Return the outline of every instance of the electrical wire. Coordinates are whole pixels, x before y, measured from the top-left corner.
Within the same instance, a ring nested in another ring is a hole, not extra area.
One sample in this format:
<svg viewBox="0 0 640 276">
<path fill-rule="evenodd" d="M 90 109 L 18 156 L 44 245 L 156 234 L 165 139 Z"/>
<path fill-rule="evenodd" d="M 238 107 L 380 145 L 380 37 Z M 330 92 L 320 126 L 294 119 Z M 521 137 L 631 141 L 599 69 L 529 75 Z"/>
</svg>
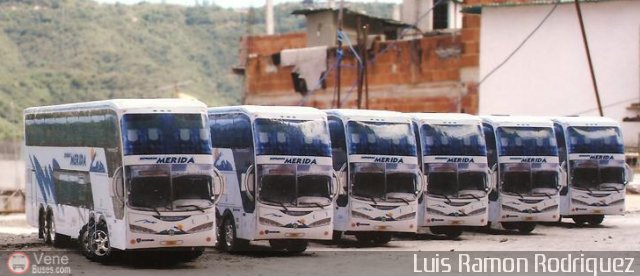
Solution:
<svg viewBox="0 0 640 276">
<path fill-rule="evenodd" d="M 522 48 L 545 23 L 555 11 L 560 4 L 560 0 L 557 0 L 554 5 L 545 16 L 542 20 L 525 38 L 504 60 L 495 67 L 477 83 L 478 87 L 507 63 L 518 51 L 522 49 Z"/>
</svg>

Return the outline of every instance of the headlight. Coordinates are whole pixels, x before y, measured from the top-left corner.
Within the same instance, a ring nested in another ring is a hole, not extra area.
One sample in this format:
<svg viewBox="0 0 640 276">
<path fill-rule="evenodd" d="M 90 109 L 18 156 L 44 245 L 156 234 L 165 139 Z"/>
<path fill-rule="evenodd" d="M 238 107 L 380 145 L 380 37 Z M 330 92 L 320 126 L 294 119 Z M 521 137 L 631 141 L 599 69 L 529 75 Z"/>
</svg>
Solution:
<svg viewBox="0 0 640 276">
<path fill-rule="evenodd" d="M 371 217 L 363 213 L 355 211 L 352 211 L 351 214 L 353 218 L 367 219 L 371 219 Z"/>
<path fill-rule="evenodd" d="M 506 211 L 516 212 L 521 213 L 522 211 L 516 208 L 510 206 L 504 205 L 502 205 L 502 209 Z"/>
<path fill-rule="evenodd" d="M 396 220 L 406 220 L 415 218 L 416 214 L 416 212 L 414 212 L 406 214 L 396 217 Z"/>
<path fill-rule="evenodd" d="M 329 225 L 331 222 L 331 218 L 325 218 L 309 224 L 308 226 L 311 227 L 317 227 Z"/>
<path fill-rule="evenodd" d="M 213 229 L 213 222 L 208 222 L 192 228 L 186 232 L 191 233 L 195 233 L 200 232 L 209 231 Z"/>
<path fill-rule="evenodd" d="M 282 224 L 281 224 L 277 222 L 266 218 L 260 217 L 259 219 L 259 223 L 263 225 L 266 225 L 278 227 L 282 227 Z"/>
<path fill-rule="evenodd" d="M 448 216 L 449 214 L 444 212 L 437 209 L 431 208 L 427 208 L 426 210 L 428 214 L 431 214 L 443 216 Z"/>
<path fill-rule="evenodd" d="M 131 232 L 138 233 L 156 234 L 156 231 L 155 231 L 151 229 L 135 225 L 129 225 L 130 229 Z"/>
<path fill-rule="evenodd" d="M 469 212 L 468 215 L 470 216 L 486 213 L 486 208 L 482 208 L 480 209 L 479 209 Z"/>
</svg>

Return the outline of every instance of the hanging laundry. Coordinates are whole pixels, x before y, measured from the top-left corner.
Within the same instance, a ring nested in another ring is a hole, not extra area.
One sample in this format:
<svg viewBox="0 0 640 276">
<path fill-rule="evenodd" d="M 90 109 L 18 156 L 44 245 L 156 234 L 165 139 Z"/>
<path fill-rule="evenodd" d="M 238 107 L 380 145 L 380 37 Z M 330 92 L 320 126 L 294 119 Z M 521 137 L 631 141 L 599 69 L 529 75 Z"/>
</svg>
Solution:
<svg viewBox="0 0 640 276">
<path fill-rule="evenodd" d="M 313 91 L 319 89 L 323 86 L 320 81 L 323 73 L 327 70 L 327 46 L 320 46 L 316 47 L 291 49 L 286 49 L 280 52 L 280 61 L 282 66 L 294 66 L 293 72 L 298 74 L 300 78 L 305 80 L 307 91 Z"/>
</svg>

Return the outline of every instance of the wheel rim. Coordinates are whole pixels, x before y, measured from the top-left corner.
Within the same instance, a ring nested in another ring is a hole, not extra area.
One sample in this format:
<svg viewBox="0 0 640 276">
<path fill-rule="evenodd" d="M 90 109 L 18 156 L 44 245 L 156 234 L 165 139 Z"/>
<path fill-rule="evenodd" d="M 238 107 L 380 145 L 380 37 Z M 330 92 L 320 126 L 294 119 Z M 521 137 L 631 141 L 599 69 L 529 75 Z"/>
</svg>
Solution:
<svg viewBox="0 0 640 276">
<path fill-rule="evenodd" d="M 55 220 L 53 215 L 51 215 L 50 220 L 50 225 L 49 238 L 52 243 L 55 243 L 56 233 L 56 229 Z"/>
<path fill-rule="evenodd" d="M 234 235 L 233 231 L 234 231 L 233 227 L 229 221 L 228 219 L 225 223 L 224 230 L 225 244 L 227 248 L 227 249 L 231 250 L 233 246 L 234 240 Z"/>
<path fill-rule="evenodd" d="M 108 254 L 110 250 L 109 243 L 109 239 L 107 233 L 104 231 L 99 229 L 94 232 L 92 239 L 93 243 L 91 244 L 92 252 L 97 256 L 104 256 Z"/>
</svg>

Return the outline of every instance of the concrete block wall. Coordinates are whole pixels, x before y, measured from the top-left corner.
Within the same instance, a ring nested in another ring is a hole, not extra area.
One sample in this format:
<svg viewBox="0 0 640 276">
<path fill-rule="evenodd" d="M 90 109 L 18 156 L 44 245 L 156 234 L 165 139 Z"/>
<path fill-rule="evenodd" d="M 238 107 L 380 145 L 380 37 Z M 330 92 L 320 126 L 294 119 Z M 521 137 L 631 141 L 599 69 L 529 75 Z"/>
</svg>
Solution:
<svg viewBox="0 0 640 276">
<path fill-rule="evenodd" d="M 464 112 L 473 114 L 477 113 L 478 107 L 477 76 L 468 77 L 468 72 L 464 80 L 460 73 L 467 68 L 476 73 L 479 62 L 479 40 L 480 20 L 479 16 L 465 16 L 463 23 L 464 27 L 459 33 L 431 36 L 416 40 L 376 42 L 370 51 L 368 70 L 369 86 L 369 108 L 394 110 L 406 112 Z M 331 108 L 336 106 L 335 82 L 335 69 L 326 78 L 327 88 L 312 92 L 305 97 L 294 91 L 291 76 L 291 67 L 276 66 L 272 62 L 271 55 L 287 48 L 299 48 L 306 47 L 306 33 L 292 33 L 272 36 L 248 37 L 244 39 L 247 51 L 245 75 L 245 103 L 264 105 L 306 105 L 321 108 Z M 346 55 L 342 62 L 341 87 L 342 107 L 356 107 L 357 90 L 354 85 L 357 77 L 356 60 L 346 47 Z M 328 68 L 335 64 L 335 49 L 329 49 L 328 54 Z"/>
</svg>

